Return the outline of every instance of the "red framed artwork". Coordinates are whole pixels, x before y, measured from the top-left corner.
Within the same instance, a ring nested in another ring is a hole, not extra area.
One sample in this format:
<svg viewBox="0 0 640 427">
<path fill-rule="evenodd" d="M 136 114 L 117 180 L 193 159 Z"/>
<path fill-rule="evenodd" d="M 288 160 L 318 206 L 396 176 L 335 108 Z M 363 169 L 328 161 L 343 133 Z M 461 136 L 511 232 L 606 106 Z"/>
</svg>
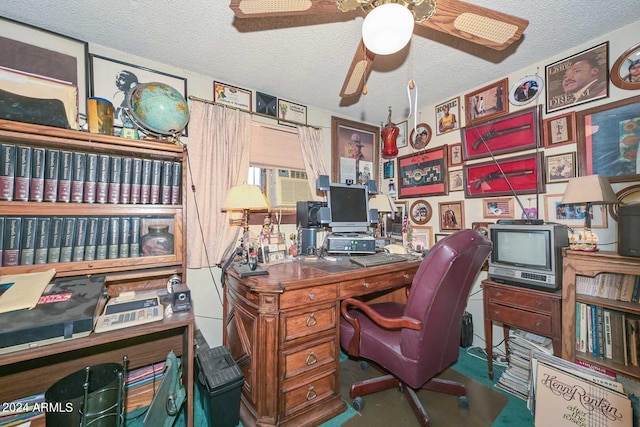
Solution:
<svg viewBox="0 0 640 427">
<path fill-rule="evenodd" d="M 490 196 L 499 196 L 519 194 L 544 193 L 543 174 L 542 170 L 543 158 L 543 153 L 531 154 L 501 159 L 496 162 L 492 161 L 463 166 L 464 175 L 465 197 L 474 198 Z"/>
<path fill-rule="evenodd" d="M 448 195 L 447 174 L 447 144 L 439 147 L 419 152 L 419 153 L 398 157 L 397 173 L 398 191 L 398 198 L 415 198 L 423 196 L 442 195 Z"/>
<path fill-rule="evenodd" d="M 503 117 L 478 124 L 465 127 L 462 131 L 462 154 L 464 160 L 488 157 L 492 154 L 497 155 L 538 147 L 540 139 L 540 130 L 541 105 L 516 112 Z"/>
</svg>

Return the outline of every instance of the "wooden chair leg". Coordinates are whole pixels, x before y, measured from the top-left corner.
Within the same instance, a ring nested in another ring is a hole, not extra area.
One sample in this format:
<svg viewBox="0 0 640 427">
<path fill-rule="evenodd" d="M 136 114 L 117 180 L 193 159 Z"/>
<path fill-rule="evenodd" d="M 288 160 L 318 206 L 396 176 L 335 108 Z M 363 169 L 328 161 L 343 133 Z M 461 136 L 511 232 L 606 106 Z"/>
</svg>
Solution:
<svg viewBox="0 0 640 427">
<path fill-rule="evenodd" d="M 424 407 L 413 389 L 407 385 L 403 383 L 403 391 L 406 397 L 408 402 L 416 417 L 420 423 L 424 427 L 430 427 L 430 421 L 427 413 Z"/>
<path fill-rule="evenodd" d="M 449 394 L 459 396 L 466 396 L 466 386 L 461 383 L 437 378 L 433 378 L 425 384 L 422 388 L 428 390 Z"/>
<path fill-rule="evenodd" d="M 384 375 L 384 376 L 373 378 L 352 384 L 350 391 L 350 396 L 353 398 L 381 391 L 400 386 L 400 381 L 392 375 Z"/>
</svg>

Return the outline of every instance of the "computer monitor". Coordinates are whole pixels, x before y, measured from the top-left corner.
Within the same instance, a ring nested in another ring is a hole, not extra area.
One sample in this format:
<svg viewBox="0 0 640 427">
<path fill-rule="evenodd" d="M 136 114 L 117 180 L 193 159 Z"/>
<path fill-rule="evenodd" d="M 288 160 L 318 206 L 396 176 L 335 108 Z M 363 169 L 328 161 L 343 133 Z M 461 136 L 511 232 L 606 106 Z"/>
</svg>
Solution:
<svg viewBox="0 0 640 427">
<path fill-rule="evenodd" d="M 367 232 L 370 224 L 368 201 L 369 195 L 367 185 L 350 185 L 338 183 L 331 183 L 328 192 L 328 206 L 330 210 L 330 221 L 329 225 L 334 233 L 354 233 Z"/>
</svg>

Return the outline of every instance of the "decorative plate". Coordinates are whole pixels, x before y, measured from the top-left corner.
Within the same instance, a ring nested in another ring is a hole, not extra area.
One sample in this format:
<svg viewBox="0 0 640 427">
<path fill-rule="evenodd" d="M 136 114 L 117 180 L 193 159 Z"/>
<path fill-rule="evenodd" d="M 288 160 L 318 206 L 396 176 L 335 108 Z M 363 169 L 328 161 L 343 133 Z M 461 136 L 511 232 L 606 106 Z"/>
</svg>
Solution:
<svg viewBox="0 0 640 427">
<path fill-rule="evenodd" d="M 431 219 L 432 215 L 432 209 L 429 203 L 422 199 L 420 199 L 412 203 L 410 210 L 410 215 L 412 222 L 422 225 L 427 223 Z"/>
<path fill-rule="evenodd" d="M 422 149 L 426 147 L 430 141 L 432 135 L 432 131 L 429 125 L 424 123 L 419 123 L 415 128 L 411 130 L 410 138 L 410 142 L 411 146 L 415 149 Z"/>
<path fill-rule="evenodd" d="M 544 84 L 544 82 L 542 78 L 536 75 L 529 75 L 520 79 L 513 85 L 509 91 L 509 100 L 512 105 L 519 106 L 525 105 L 535 100 L 541 94 Z"/>
</svg>

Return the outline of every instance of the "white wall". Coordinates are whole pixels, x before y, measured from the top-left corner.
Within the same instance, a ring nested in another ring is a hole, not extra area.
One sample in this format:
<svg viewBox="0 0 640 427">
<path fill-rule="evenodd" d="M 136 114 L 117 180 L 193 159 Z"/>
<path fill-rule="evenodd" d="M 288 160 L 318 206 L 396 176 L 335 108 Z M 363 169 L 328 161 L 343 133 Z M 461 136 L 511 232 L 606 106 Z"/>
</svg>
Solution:
<svg viewBox="0 0 640 427">
<path fill-rule="evenodd" d="M 196 318 L 196 323 L 211 346 L 222 345 L 222 290 L 220 286 L 220 268 L 209 269 L 189 269 L 188 274 L 188 284 L 192 293 Z M 594 40 L 588 41 L 581 45 L 556 57 L 549 58 L 543 62 L 528 65 L 517 72 L 504 76 L 499 76 L 496 81 L 507 76 L 510 82 L 514 82 L 527 75 L 537 74 L 544 77 L 544 66 L 609 40 L 609 63 L 613 64 L 616 58 L 640 39 L 640 32 L 636 23 Z M 216 76 L 206 76 L 136 57 L 114 50 L 95 45 L 90 45 L 90 52 L 188 78 L 188 94 L 205 99 L 213 99 L 213 81 Z M 324 152 L 327 167 L 331 168 L 331 117 L 333 113 L 315 108 L 303 99 L 291 100 L 308 106 L 308 124 L 323 129 Z M 472 292 L 468 307 L 473 316 L 476 336 L 473 344 L 484 346 L 482 291 L 480 287 L 480 281 L 486 278 L 486 273 L 482 271 Z M 482 216 L 482 199 L 478 199 L 465 199 L 465 226 L 470 227 L 473 221 L 486 221 Z M 616 250 L 616 222 L 608 217 L 609 228 L 595 230 L 599 237 L 603 250 Z M 609 98 L 581 105 L 576 110 L 586 109 L 636 95 L 635 91 L 624 91 L 610 84 Z M 456 131 L 439 136 L 434 136 L 429 144 L 429 148 L 460 142 L 460 132 Z M 419 122 L 426 122 L 435 130 L 435 105 L 427 105 L 421 107 L 418 113 Z M 454 192 L 447 196 L 437 196 L 426 198 L 436 213 L 440 202 L 458 200 L 464 197 L 463 192 Z M 576 151 L 576 144 L 548 149 L 547 154 L 554 154 Z M 188 239 L 200 238 L 197 224 L 188 224 Z M 548 194 L 563 193 L 565 184 L 554 184 L 546 187 Z M 432 226 L 435 233 L 440 233 L 438 215 L 434 214 L 428 225 Z M 399 156 L 409 154 L 414 150 L 409 146 L 400 150 Z M 634 183 L 613 184 L 614 192 Z M 511 112 L 530 107 L 534 104 L 529 104 L 522 107 L 509 106 Z M 539 199 L 539 210 L 544 213 L 544 200 L 542 194 Z M 462 104 L 464 100 L 464 93 L 452 94 L 448 99 L 459 96 Z M 521 208 L 515 203 L 516 218 L 521 216 Z M 520 196 L 524 205 L 528 206 L 528 198 L 533 196 Z M 501 328 L 495 327 L 494 336 L 501 337 Z M 287 234 L 295 230 L 292 225 L 282 230 Z M 536 101 L 544 106 L 544 92 Z M 228 84 L 246 87 L 242 82 L 228 82 Z M 479 82 L 478 88 L 482 87 L 493 82 Z M 389 183 L 385 181 L 381 188 L 386 189 Z M 490 63 L 487 63 L 487 67 L 501 67 Z M 420 86 L 429 82 L 416 82 Z M 413 124 L 413 118 L 409 118 L 409 124 Z M 255 91 L 261 88 L 247 88 Z M 570 110 L 564 110 L 559 113 L 565 113 Z M 413 200 L 407 200 L 409 205 Z M 183 140 L 188 144 L 188 139 Z"/>
</svg>

